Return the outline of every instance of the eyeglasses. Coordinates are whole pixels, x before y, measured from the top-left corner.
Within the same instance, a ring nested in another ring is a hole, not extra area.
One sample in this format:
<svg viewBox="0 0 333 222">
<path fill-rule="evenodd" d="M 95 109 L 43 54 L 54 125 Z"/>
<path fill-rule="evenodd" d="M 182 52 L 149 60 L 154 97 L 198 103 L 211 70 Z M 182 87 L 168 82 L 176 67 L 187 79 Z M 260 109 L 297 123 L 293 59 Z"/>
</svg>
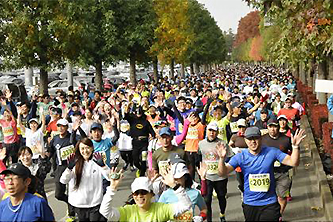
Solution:
<svg viewBox="0 0 333 222">
<path fill-rule="evenodd" d="M 133 193 L 134 196 L 143 195 L 147 195 L 149 192 L 145 190 L 138 190 Z"/>
</svg>

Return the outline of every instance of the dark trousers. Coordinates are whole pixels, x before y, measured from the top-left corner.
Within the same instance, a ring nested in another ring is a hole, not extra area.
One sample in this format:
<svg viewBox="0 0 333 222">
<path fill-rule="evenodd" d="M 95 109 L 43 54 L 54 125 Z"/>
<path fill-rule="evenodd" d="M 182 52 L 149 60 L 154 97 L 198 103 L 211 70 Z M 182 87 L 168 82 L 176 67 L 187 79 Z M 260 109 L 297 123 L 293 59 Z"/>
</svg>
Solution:
<svg viewBox="0 0 333 222">
<path fill-rule="evenodd" d="M 77 214 L 79 221 L 107 221 L 107 219 L 102 216 L 99 212 L 100 205 L 90 208 L 79 208 L 75 207 L 75 213 Z"/>
<path fill-rule="evenodd" d="M 71 216 L 75 216 L 75 214 L 74 207 L 69 204 L 68 201 L 68 197 L 65 192 L 66 192 L 66 185 L 61 183 L 60 182 L 60 178 L 62 174 L 67 167 L 62 165 L 60 166 L 58 166 L 56 171 L 55 174 L 55 198 L 61 201 L 63 201 L 67 203 L 68 205 L 68 215 Z"/>
<path fill-rule="evenodd" d="M 127 165 L 133 166 L 133 160 L 132 151 L 120 151 L 121 156 L 122 158 L 125 162 L 127 166 L 129 166 Z"/>
<path fill-rule="evenodd" d="M 4 159 L 3 158 L 3 163 L 6 165 L 9 160 L 10 156 L 11 158 L 12 163 L 17 163 L 18 161 L 18 151 L 20 147 L 20 144 L 18 140 L 18 142 L 10 144 L 4 144 L 4 146 L 6 149 L 6 155 Z M 9 166 L 9 163 L 8 164 Z"/>
<path fill-rule="evenodd" d="M 236 178 L 238 182 L 238 188 L 243 194 L 244 190 L 244 176 L 242 172 L 236 172 Z"/>
<path fill-rule="evenodd" d="M 195 172 L 196 166 L 199 166 L 200 162 L 200 155 L 196 152 L 191 152 L 185 151 L 185 155 L 187 156 L 187 160 L 189 161 L 189 166 L 191 167 L 188 167 L 189 169 L 190 174 L 193 180 L 195 179 Z"/>
<path fill-rule="evenodd" d="M 280 206 L 278 202 L 275 203 L 263 206 L 251 206 L 243 203 L 242 205 L 243 209 L 244 217 L 245 217 L 245 221 L 279 221 L 280 216 L 281 218 L 280 210 Z"/>
<path fill-rule="evenodd" d="M 217 197 L 219 202 L 220 212 L 222 214 L 226 213 L 225 212 L 226 206 L 226 198 L 228 178 L 223 180 L 215 181 L 206 180 L 207 186 L 207 193 L 205 197 L 204 197 L 207 207 L 207 221 L 212 221 L 212 208 L 211 208 L 213 189 L 217 193 Z"/>
<path fill-rule="evenodd" d="M 140 170 L 140 176 L 145 176 L 147 165 L 146 161 L 142 161 L 142 151 L 147 151 L 148 144 L 148 140 L 142 140 L 144 141 L 138 140 L 132 140 L 133 152 L 132 150 L 133 161 L 134 165 Z"/>
</svg>

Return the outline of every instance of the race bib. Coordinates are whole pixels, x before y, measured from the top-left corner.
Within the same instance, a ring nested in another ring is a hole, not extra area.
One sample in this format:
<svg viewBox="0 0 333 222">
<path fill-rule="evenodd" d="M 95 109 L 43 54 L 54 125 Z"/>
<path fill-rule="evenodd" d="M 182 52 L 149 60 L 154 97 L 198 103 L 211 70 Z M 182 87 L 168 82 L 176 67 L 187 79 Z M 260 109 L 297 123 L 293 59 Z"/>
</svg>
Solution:
<svg viewBox="0 0 333 222">
<path fill-rule="evenodd" d="M 206 161 L 207 169 L 207 174 L 218 174 L 218 161 Z"/>
<path fill-rule="evenodd" d="M 269 173 L 265 173 L 263 174 L 249 174 L 249 181 L 250 191 L 255 192 L 268 192 L 270 185 L 270 177 Z"/>
<path fill-rule="evenodd" d="M 159 172 L 162 172 L 166 170 L 169 166 L 169 161 L 159 161 L 158 164 L 159 168 Z"/>
<path fill-rule="evenodd" d="M 292 129 L 293 129 L 293 121 L 291 120 L 289 120 L 288 123 L 289 128 Z"/>
<path fill-rule="evenodd" d="M 193 214 L 192 210 L 188 210 L 190 211 L 187 211 L 184 213 L 176 217 L 175 217 L 174 221 L 181 222 L 192 222 L 193 218 Z"/>
<path fill-rule="evenodd" d="M 237 122 L 231 122 L 230 125 L 231 132 L 234 133 L 238 132 L 238 129 Z"/>
<path fill-rule="evenodd" d="M 14 131 L 12 127 L 10 126 L 6 127 L 3 127 L 2 129 L 4 137 L 9 137 L 14 135 Z"/>
<path fill-rule="evenodd" d="M 281 165 L 282 164 L 278 161 L 275 161 L 274 163 L 274 167 L 280 167 Z"/>
<path fill-rule="evenodd" d="M 69 146 L 61 148 L 60 151 L 60 157 L 62 161 L 67 160 L 68 157 L 73 153 L 74 153 L 75 148 L 74 147 L 73 145 L 69 145 Z"/>
<path fill-rule="evenodd" d="M 195 128 L 190 128 L 189 127 L 188 132 L 186 136 L 186 139 L 198 139 L 198 130 Z"/>
</svg>

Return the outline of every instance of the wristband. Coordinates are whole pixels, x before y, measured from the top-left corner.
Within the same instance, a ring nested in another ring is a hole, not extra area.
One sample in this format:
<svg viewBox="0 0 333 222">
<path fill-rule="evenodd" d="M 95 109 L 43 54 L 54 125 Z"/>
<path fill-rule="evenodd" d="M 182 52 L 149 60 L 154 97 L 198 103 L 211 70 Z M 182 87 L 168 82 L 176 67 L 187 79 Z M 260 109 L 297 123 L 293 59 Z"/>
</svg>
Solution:
<svg viewBox="0 0 333 222">
<path fill-rule="evenodd" d="M 180 184 L 177 184 L 176 186 L 172 188 L 175 192 L 180 186 Z"/>
<path fill-rule="evenodd" d="M 293 145 L 292 144 L 292 149 L 299 149 L 299 146 Z"/>
</svg>

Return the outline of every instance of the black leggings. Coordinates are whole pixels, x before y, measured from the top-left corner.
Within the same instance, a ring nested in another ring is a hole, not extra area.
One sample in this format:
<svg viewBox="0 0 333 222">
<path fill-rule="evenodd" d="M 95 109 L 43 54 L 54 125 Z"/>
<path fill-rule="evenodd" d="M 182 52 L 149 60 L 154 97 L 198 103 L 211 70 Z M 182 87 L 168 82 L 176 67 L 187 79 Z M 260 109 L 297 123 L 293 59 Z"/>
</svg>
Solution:
<svg viewBox="0 0 333 222">
<path fill-rule="evenodd" d="M 71 216 L 75 216 L 74 207 L 69 204 L 68 201 L 68 197 L 66 194 L 66 185 L 61 183 L 60 182 L 60 177 L 67 167 L 62 165 L 60 166 L 58 166 L 56 171 L 55 174 L 55 198 L 58 200 L 66 202 L 68 206 L 68 215 Z"/>
<path fill-rule="evenodd" d="M 89 208 L 79 208 L 75 207 L 74 209 L 76 214 L 77 214 L 79 221 L 107 221 L 99 212 L 100 205 L 97 206 Z"/>
<path fill-rule="evenodd" d="M 196 166 L 198 167 L 200 163 L 201 159 L 200 158 L 201 156 L 196 152 L 190 152 L 186 151 L 185 154 L 186 155 L 189 162 L 189 166 L 191 167 L 188 167 L 189 169 L 190 174 L 192 179 L 195 180 L 195 172 Z"/>
<path fill-rule="evenodd" d="M 125 161 L 126 165 L 134 166 L 133 165 L 133 160 L 132 151 L 120 151 L 120 154 L 123 160 Z"/>
<path fill-rule="evenodd" d="M 145 174 L 147 166 L 147 161 L 142 161 L 142 151 L 147 151 L 148 144 L 148 140 L 141 141 L 139 140 L 132 140 L 133 151 L 132 152 L 133 160 L 135 167 L 137 167 L 140 171 L 140 176 L 145 176 Z"/>
<path fill-rule="evenodd" d="M 244 176 L 242 172 L 236 172 L 236 178 L 238 182 L 238 188 L 243 194 L 244 190 Z"/>
<path fill-rule="evenodd" d="M 205 200 L 207 207 L 207 221 L 212 221 L 212 210 L 211 206 L 212 200 L 213 189 L 216 191 L 218 200 L 219 202 L 220 212 L 221 214 L 225 214 L 226 204 L 226 199 L 227 187 L 228 179 L 223 179 L 225 180 L 214 181 L 206 180 L 207 186 L 207 195 L 205 196 Z"/>
</svg>

